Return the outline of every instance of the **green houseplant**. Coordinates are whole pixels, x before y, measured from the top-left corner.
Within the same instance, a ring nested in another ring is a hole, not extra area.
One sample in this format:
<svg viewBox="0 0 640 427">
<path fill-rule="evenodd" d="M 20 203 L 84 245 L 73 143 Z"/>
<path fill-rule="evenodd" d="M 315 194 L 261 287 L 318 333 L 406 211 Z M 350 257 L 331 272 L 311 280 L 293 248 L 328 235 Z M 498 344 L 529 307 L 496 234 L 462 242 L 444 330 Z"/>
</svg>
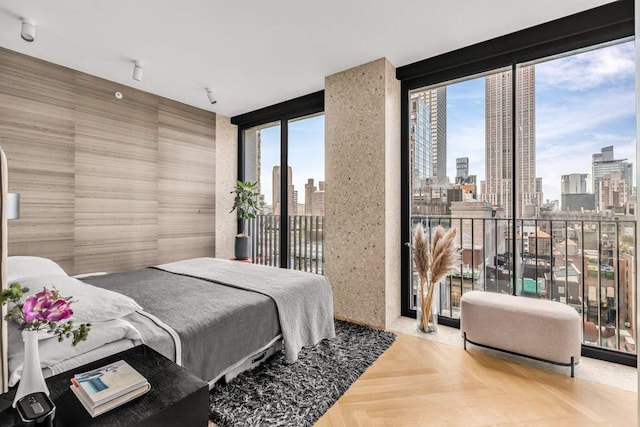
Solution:
<svg viewBox="0 0 640 427">
<path fill-rule="evenodd" d="M 234 205 L 230 212 L 237 211 L 237 217 L 240 221 L 240 233 L 236 235 L 235 244 L 235 258 L 244 260 L 250 258 L 251 254 L 251 238 L 245 232 L 248 219 L 254 219 L 259 209 L 257 199 L 259 192 L 257 192 L 257 182 L 252 183 L 248 182 L 237 181 L 236 188 L 232 193 L 235 193 Z"/>
</svg>

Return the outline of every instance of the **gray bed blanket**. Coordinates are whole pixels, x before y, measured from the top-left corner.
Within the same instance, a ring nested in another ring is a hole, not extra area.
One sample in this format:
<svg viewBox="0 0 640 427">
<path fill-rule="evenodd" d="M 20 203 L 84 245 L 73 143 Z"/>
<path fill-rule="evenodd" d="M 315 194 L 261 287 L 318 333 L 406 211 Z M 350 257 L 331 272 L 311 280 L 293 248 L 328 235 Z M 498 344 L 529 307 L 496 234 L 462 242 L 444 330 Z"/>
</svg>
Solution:
<svg viewBox="0 0 640 427">
<path fill-rule="evenodd" d="M 144 311 L 153 315 L 172 328 L 179 335 L 182 352 L 181 364 L 192 373 L 207 381 L 214 380 L 244 358 L 252 355 L 272 342 L 280 333 L 277 309 L 273 300 L 264 295 L 231 287 L 192 277 L 183 276 L 151 268 L 84 278 L 85 282 L 121 293 L 134 299 L 143 307 Z M 164 354 L 168 339 L 173 346 L 173 339 L 166 334 L 158 338 L 150 328 L 141 328 L 140 332 L 148 345 Z M 158 342 L 159 338 L 163 338 L 164 342 Z"/>
<path fill-rule="evenodd" d="M 328 279 L 324 276 L 299 271 L 213 258 L 196 258 L 157 266 L 156 268 L 172 273 L 199 278 L 237 288 L 255 292 L 268 296 L 275 302 L 278 312 L 281 332 L 283 337 L 286 361 L 292 362 L 296 360 L 299 352 L 303 346 L 316 344 L 323 339 L 335 337 L 332 288 Z"/>
</svg>

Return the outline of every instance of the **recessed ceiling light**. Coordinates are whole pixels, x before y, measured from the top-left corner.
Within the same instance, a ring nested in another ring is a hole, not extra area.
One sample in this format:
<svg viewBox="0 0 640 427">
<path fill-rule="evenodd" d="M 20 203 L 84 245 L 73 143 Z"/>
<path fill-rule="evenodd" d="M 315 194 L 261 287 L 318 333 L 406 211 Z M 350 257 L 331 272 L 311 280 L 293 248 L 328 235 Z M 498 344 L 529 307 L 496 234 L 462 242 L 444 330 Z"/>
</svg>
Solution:
<svg viewBox="0 0 640 427">
<path fill-rule="evenodd" d="M 21 38 L 28 42 L 33 42 L 35 39 L 35 22 L 28 19 L 24 18 L 22 19 L 21 34 Z"/>
</svg>

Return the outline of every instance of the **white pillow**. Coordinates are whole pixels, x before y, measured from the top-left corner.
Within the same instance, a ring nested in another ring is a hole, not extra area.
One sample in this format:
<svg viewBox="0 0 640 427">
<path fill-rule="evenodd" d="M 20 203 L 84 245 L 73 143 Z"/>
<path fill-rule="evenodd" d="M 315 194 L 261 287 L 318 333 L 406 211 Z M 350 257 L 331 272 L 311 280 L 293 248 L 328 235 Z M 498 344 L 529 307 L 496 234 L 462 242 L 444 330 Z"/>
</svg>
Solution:
<svg viewBox="0 0 640 427">
<path fill-rule="evenodd" d="M 72 297 L 72 304 L 73 316 L 69 319 L 74 320 L 74 324 L 99 322 L 122 318 L 142 308 L 131 298 L 120 293 L 97 287 L 68 276 L 63 276 L 55 274 L 51 274 L 23 279 L 19 283 L 24 287 L 29 288 L 28 296 L 41 291 L 44 287 L 57 289 L 62 297 Z"/>
<path fill-rule="evenodd" d="M 46 258 L 30 256 L 9 256 L 8 261 L 7 282 L 9 285 L 13 283 L 29 277 L 44 275 L 58 275 L 67 276 L 67 273 L 56 263 L 53 260 Z"/>
</svg>

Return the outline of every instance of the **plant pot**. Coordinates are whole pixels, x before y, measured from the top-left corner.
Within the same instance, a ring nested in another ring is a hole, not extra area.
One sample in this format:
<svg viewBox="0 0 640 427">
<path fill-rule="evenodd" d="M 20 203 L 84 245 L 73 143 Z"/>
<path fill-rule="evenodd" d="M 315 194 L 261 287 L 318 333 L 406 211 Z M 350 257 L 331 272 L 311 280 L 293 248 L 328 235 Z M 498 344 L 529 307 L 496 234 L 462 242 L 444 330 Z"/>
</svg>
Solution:
<svg viewBox="0 0 640 427">
<path fill-rule="evenodd" d="M 234 253 L 235 255 L 235 259 L 244 260 L 251 258 L 251 240 L 250 236 L 236 236 L 235 241 L 235 249 Z"/>
</svg>

